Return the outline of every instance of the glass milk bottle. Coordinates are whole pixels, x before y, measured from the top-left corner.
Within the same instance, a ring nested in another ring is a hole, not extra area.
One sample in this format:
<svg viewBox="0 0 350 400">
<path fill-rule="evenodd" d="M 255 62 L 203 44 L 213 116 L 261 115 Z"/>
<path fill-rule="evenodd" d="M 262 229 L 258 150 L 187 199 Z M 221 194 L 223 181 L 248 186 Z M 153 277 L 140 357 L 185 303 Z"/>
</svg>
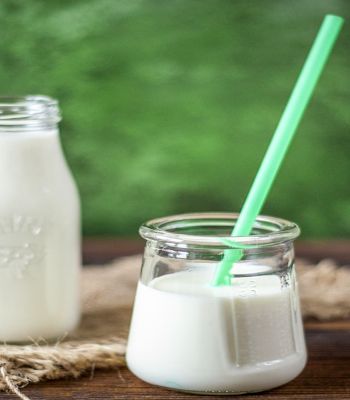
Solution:
<svg viewBox="0 0 350 400">
<path fill-rule="evenodd" d="M 141 236 L 147 240 L 141 274 L 136 295 L 127 349 L 127 364 L 130 370 L 140 378 L 150 383 L 178 390 L 207 394 L 235 394 L 264 391 L 285 384 L 296 377 L 304 368 L 306 361 L 306 353 L 294 266 L 293 240 L 299 235 L 299 229 L 295 224 L 281 219 L 259 216 L 251 236 L 232 238 L 230 234 L 238 214 L 214 213 L 200 213 L 174 216 L 153 220 L 143 225 L 140 230 Z M 227 286 L 213 286 L 214 277 L 225 250 L 235 249 L 241 251 L 241 258 L 231 269 L 230 282 Z"/>
<path fill-rule="evenodd" d="M 1 184 L 0 211 L 0 341 L 12 342 L 27 341 L 40 338 L 53 339 L 63 335 L 77 325 L 79 318 L 80 227 L 80 209 L 78 193 L 62 152 L 57 125 L 60 119 L 57 101 L 45 96 L 0 97 L 0 180 Z"/>
</svg>

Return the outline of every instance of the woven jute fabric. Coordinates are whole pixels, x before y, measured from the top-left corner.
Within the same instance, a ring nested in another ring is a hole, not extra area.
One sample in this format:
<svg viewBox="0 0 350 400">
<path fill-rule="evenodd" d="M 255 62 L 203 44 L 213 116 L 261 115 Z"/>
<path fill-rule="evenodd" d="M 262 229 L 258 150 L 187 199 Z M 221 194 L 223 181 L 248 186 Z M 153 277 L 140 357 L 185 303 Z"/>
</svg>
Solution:
<svg viewBox="0 0 350 400">
<path fill-rule="evenodd" d="M 17 389 L 31 383 L 68 377 L 76 377 L 99 368 L 117 368 L 125 365 L 125 352 L 127 335 L 132 305 L 141 263 L 141 256 L 133 256 L 117 260 L 108 265 L 84 268 L 82 275 L 82 299 L 83 311 L 81 323 L 78 329 L 70 335 L 60 338 L 56 343 L 47 343 L 43 340 L 29 345 L 0 345 L 0 390 L 10 390 L 23 399 L 28 399 Z M 297 263 L 297 272 L 303 317 L 321 320 L 342 319 L 350 317 L 350 267 L 338 267 L 332 260 L 325 260 L 316 265 L 311 265 L 300 259 Z"/>
</svg>

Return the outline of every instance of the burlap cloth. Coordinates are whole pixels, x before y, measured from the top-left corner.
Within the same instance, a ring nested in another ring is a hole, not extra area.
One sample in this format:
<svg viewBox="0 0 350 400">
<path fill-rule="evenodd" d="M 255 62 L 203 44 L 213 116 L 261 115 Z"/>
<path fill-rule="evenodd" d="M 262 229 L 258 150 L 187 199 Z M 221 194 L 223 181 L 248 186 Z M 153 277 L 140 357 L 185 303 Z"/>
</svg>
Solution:
<svg viewBox="0 0 350 400">
<path fill-rule="evenodd" d="M 28 399 L 16 388 L 40 381 L 68 377 L 77 377 L 83 373 L 92 371 L 98 368 L 116 368 L 125 364 L 124 355 L 131 309 L 141 263 L 141 256 L 134 256 L 117 260 L 108 265 L 84 268 L 82 275 L 82 294 L 83 314 L 81 324 L 77 331 L 56 343 L 48 344 L 43 341 L 24 346 L 0 345 L 0 390 L 10 390 L 23 399 Z M 310 265 L 300 259 L 297 263 L 297 269 L 303 316 L 305 318 L 315 318 L 319 320 L 344 319 L 350 317 L 350 267 L 338 267 L 330 260 L 325 260 L 316 265 Z"/>
</svg>

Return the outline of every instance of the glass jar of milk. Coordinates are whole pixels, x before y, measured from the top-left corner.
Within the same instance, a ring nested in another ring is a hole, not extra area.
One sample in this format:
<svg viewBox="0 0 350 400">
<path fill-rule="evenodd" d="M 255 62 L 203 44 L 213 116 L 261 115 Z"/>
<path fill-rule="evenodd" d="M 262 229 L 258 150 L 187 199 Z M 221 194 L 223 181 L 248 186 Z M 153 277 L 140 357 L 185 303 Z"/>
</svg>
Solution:
<svg viewBox="0 0 350 400">
<path fill-rule="evenodd" d="M 262 216 L 258 217 L 251 236 L 232 238 L 230 233 L 237 219 L 237 214 L 217 213 L 201 213 L 174 216 L 153 220 L 143 225 L 140 230 L 141 236 L 147 240 L 141 275 L 137 290 L 127 349 L 127 364 L 130 370 L 140 378 L 150 383 L 178 390 L 207 394 L 236 394 L 262 391 L 282 385 L 295 378 L 304 368 L 306 361 L 306 350 L 295 275 L 293 241 L 299 235 L 299 228 L 293 223 L 280 219 Z M 229 286 L 213 286 L 215 273 L 223 257 L 223 251 L 231 249 L 240 251 L 241 258 L 232 266 Z"/>
<path fill-rule="evenodd" d="M 70 331 L 77 325 L 79 318 L 80 225 L 80 212 L 78 193 L 62 152 L 57 125 L 60 119 L 57 101 L 44 96 L 28 96 L 24 97 L 0 97 L 0 180 L 1 184 L 0 211 L 0 341 L 12 342 L 27 341 L 40 338 L 55 339 Z"/>
</svg>

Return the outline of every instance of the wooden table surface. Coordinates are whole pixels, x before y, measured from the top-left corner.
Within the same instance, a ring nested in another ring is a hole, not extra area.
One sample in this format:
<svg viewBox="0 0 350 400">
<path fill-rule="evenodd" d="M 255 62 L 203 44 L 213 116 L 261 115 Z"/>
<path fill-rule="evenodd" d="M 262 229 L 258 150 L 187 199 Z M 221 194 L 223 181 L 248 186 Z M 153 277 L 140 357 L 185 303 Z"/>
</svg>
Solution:
<svg viewBox="0 0 350 400">
<path fill-rule="evenodd" d="M 264 399 L 318 399 L 350 399 L 350 321 L 338 321 L 329 323 L 307 322 L 305 325 L 309 359 L 306 367 L 300 376 L 290 383 L 279 388 L 258 394 L 239 396 L 224 396 L 235 400 Z M 93 375 L 89 374 L 82 378 L 47 382 L 23 388 L 23 392 L 33 400 L 56 399 L 92 399 L 96 400 L 109 399 L 147 399 L 151 400 L 170 399 L 218 399 L 218 396 L 202 396 L 185 394 L 167 390 L 150 385 L 141 381 L 131 374 L 125 367 L 117 371 L 95 371 Z M 84 240 L 83 254 L 85 263 L 94 263 L 105 262 L 116 257 L 139 253 L 142 249 L 142 242 L 133 240 L 103 239 L 91 239 Z M 341 263 L 350 263 L 350 242 L 344 241 L 336 242 L 302 242 L 297 245 L 297 252 L 298 256 L 317 261 L 326 257 L 336 258 Z M 0 393 L 0 399 L 16 399 L 15 395 Z"/>
</svg>

